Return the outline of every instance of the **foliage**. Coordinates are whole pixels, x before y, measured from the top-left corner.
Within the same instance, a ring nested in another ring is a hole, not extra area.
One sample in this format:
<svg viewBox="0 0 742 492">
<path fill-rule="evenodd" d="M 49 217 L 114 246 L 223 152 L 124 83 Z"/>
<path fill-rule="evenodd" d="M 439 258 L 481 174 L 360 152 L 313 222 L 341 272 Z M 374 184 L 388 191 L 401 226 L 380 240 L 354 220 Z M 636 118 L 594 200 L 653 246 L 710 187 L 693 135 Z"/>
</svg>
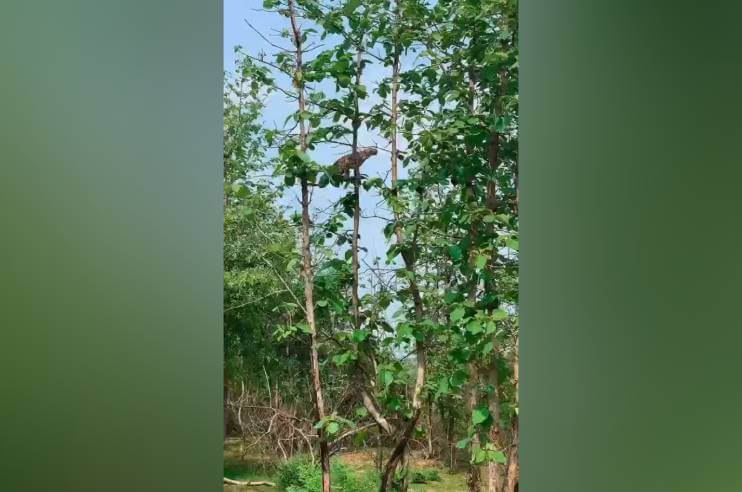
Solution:
<svg viewBox="0 0 742 492">
<path fill-rule="evenodd" d="M 298 456 L 288 461 L 279 468 L 277 483 L 279 489 L 288 492 L 314 492 L 321 491 L 321 485 L 322 477 L 320 468 L 306 456 Z M 377 488 L 377 478 L 371 473 L 359 476 L 354 473 L 346 466 L 338 462 L 332 462 L 331 471 L 333 479 L 333 490 L 347 492 L 374 492 Z"/>
<path fill-rule="evenodd" d="M 441 480 L 440 474 L 438 470 L 433 468 L 426 469 L 420 469 L 412 471 L 411 483 L 426 483 Z"/>
<path fill-rule="evenodd" d="M 256 75 L 265 73 L 244 59 L 239 66 L 241 74 L 236 81 L 228 80 L 225 86 L 224 120 L 225 124 L 224 173 L 225 200 L 224 227 L 225 376 L 227 380 L 240 380 L 252 375 L 257 382 L 266 370 L 277 376 L 277 371 L 302 372 L 301 357 L 285 360 L 286 352 L 301 354 L 302 347 L 295 344 L 275 344 L 272 336 L 275 326 L 286 322 L 297 310 L 292 297 L 276 272 L 291 280 L 285 273 L 298 254 L 293 229 L 274 200 L 275 188 L 269 183 L 248 177 L 266 168 L 264 132 L 259 120 L 263 108 L 261 78 Z M 289 288 L 297 290 L 296 282 L 292 281 Z"/>
</svg>

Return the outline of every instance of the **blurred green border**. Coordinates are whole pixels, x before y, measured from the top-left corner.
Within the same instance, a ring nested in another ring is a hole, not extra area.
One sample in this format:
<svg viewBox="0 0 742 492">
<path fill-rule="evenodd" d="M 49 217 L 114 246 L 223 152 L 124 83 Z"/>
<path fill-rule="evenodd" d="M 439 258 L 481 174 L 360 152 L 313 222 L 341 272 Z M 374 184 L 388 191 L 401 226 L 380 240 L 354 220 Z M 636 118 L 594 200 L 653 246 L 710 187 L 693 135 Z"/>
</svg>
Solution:
<svg viewBox="0 0 742 492">
<path fill-rule="evenodd" d="M 739 349 L 741 342 L 738 299 L 742 291 L 741 172 L 742 139 L 739 115 L 742 76 L 739 2 L 609 2 L 521 0 L 521 312 L 521 471 L 523 492 L 742 491 L 742 469 L 736 462 L 742 451 Z"/>
<path fill-rule="evenodd" d="M 222 214 L 221 207 L 222 3 L 158 1 L 99 2 L 74 0 L 70 2 L 5 2 L 0 20 L 3 72 L 0 82 L 1 160 L 0 193 L 2 289 L 0 356 L 0 491 L 216 491 L 222 488 Z"/>
</svg>

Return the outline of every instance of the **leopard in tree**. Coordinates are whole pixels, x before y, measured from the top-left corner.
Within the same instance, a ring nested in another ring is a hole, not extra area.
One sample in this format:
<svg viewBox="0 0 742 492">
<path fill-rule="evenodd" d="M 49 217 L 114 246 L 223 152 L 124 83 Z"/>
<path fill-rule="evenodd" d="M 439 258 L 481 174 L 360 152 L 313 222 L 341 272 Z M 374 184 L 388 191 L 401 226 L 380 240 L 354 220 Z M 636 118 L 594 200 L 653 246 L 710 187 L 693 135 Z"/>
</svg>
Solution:
<svg viewBox="0 0 742 492">
<path fill-rule="evenodd" d="M 364 162 L 370 157 L 378 154 L 377 148 L 369 147 L 357 149 L 357 151 L 346 155 L 336 160 L 333 165 L 339 175 L 340 173 L 346 181 L 350 179 L 350 169 L 359 169 Z"/>
</svg>

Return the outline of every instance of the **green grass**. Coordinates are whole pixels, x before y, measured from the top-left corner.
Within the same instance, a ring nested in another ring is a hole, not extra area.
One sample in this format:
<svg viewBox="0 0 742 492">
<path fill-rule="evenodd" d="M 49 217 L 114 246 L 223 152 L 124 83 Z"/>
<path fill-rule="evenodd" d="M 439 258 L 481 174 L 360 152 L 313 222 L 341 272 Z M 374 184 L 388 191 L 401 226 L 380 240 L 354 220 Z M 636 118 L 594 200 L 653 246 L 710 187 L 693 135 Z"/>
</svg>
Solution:
<svg viewBox="0 0 742 492">
<path fill-rule="evenodd" d="M 421 492 L 444 492 L 448 491 L 455 492 L 463 492 L 467 490 L 465 476 L 460 473 L 452 474 L 445 471 L 440 471 L 440 481 L 430 482 L 423 484 L 410 484 L 410 491 Z"/>
<path fill-rule="evenodd" d="M 257 481 L 261 480 L 276 481 L 276 468 L 277 462 L 268 458 L 248 454 L 243 461 L 240 455 L 239 443 L 229 441 L 224 448 L 224 476 L 231 479 L 249 481 Z M 410 492 L 463 492 L 467 491 L 465 474 L 460 472 L 450 473 L 448 469 L 433 461 L 427 460 L 420 462 L 413 460 L 412 465 L 412 470 L 436 469 L 440 477 L 440 481 L 432 481 L 422 484 L 410 484 Z M 373 452 L 355 452 L 339 455 L 338 460 L 360 476 L 374 470 Z M 225 486 L 223 490 L 231 492 L 277 492 L 278 488 L 270 487 L 241 487 Z"/>
<path fill-rule="evenodd" d="M 239 443 L 233 442 L 225 443 L 224 450 L 224 477 L 235 480 L 246 481 L 274 481 L 275 464 L 269 460 L 258 456 L 248 455 L 243 460 L 240 453 L 240 447 Z M 278 490 L 277 488 L 264 486 L 256 487 L 245 487 L 227 486 L 225 485 L 223 490 L 232 492 L 243 491 L 266 492 L 274 492 Z"/>
</svg>

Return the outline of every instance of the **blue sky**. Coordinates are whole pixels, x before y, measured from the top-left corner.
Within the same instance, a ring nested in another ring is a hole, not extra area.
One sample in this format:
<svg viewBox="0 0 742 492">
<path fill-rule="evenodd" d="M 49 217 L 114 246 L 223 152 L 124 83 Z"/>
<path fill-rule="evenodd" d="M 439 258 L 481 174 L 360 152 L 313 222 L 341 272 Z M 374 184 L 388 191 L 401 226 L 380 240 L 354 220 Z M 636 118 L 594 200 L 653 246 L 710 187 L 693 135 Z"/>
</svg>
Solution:
<svg viewBox="0 0 742 492">
<path fill-rule="evenodd" d="M 235 56 L 234 47 L 239 44 L 247 52 L 254 55 L 260 52 L 273 53 L 277 50 L 254 32 L 246 23 L 245 18 L 274 43 L 288 48 L 291 44 L 277 34 L 288 27 L 288 20 L 278 14 L 259 11 L 263 0 L 224 0 L 224 67 L 229 73 L 234 67 Z M 361 252 L 361 258 L 371 263 L 374 257 L 381 257 L 383 265 L 387 247 L 382 231 L 386 221 L 368 218 L 361 221 L 361 247 L 367 248 L 367 253 Z M 263 119 L 268 125 L 281 127 L 287 115 L 295 110 L 295 102 L 289 101 L 281 94 L 274 94 L 269 97 Z M 363 75 L 363 82 L 369 88 L 370 96 L 366 101 L 362 101 L 362 110 L 378 102 L 378 98 L 371 93 L 380 79 L 388 75 L 389 69 L 375 64 L 368 64 Z M 385 177 L 389 171 L 389 153 L 380 151 L 378 155 L 369 159 L 364 165 L 364 173 L 370 176 Z M 312 206 L 314 210 L 325 208 L 344 194 L 345 190 L 329 187 L 322 189 L 316 188 L 313 197 Z M 376 193 L 362 191 L 361 198 L 362 214 L 378 215 L 386 217 L 390 216 L 389 212 L 378 206 L 381 200 Z M 342 155 L 348 152 L 348 147 L 326 146 L 316 150 L 312 154 L 313 159 L 323 164 L 330 164 Z M 388 143 L 379 137 L 362 129 L 359 135 L 359 144 L 364 147 L 377 145 L 388 149 Z M 297 199 L 298 187 L 286 196 L 282 197 L 281 203 L 295 210 L 298 206 Z M 332 86 L 322 88 L 327 95 L 332 94 Z M 400 177 L 405 177 L 405 171 L 400 168 Z"/>
</svg>

